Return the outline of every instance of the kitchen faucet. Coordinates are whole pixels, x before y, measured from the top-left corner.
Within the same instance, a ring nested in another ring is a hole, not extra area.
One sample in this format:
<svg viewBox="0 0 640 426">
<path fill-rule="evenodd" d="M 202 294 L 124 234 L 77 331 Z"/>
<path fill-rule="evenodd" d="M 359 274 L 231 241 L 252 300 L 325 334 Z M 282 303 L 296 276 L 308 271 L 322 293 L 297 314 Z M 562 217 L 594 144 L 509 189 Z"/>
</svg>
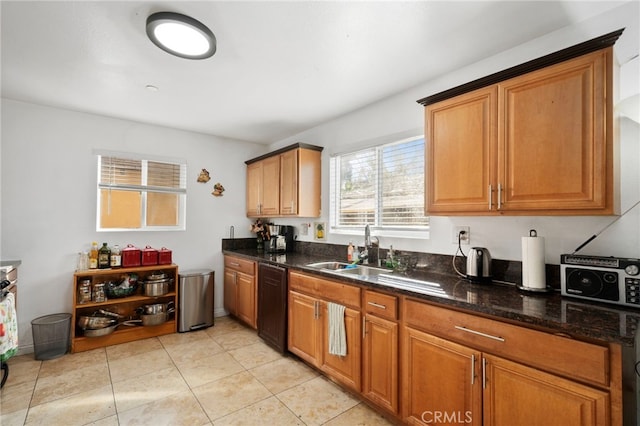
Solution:
<svg viewBox="0 0 640 426">
<path fill-rule="evenodd" d="M 369 256 L 369 249 L 375 247 L 377 250 L 376 257 L 376 261 L 379 261 L 379 239 L 376 237 L 371 237 L 370 228 L 368 224 L 365 227 L 364 243 L 364 247 L 362 253 L 360 254 L 361 264 L 368 264 Z"/>
</svg>

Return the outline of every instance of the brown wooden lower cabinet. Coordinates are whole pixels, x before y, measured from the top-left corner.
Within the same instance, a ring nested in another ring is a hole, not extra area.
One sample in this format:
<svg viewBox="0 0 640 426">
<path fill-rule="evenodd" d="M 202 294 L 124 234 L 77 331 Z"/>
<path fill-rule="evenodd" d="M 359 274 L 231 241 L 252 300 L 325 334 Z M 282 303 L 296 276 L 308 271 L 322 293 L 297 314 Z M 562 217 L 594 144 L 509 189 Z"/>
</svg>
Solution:
<svg viewBox="0 0 640 426">
<path fill-rule="evenodd" d="M 257 330 L 257 303 L 256 262 L 230 256 L 225 256 L 224 284 L 224 308 L 233 315 L 253 328 Z"/>
<path fill-rule="evenodd" d="M 381 407 L 397 415 L 399 407 L 398 390 L 398 323 L 369 314 L 365 314 L 363 323 L 362 374 L 363 387 L 362 391 L 363 395 Z"/>
<path fill-rule="evenodd" d="M 404 331 L 403 347 L 405 351 L 403 376 L 404 388 L 404 402 L 403 417 L 407 423 L 420 425 L 436 423 L 503 426 L 520 425 L 536 425 L 601 426 L 610 424 L 610 403 L 609 392 L 597 389 L 495 356 L 407 327 Z"/>
<path fill-rule="evenodd" d="M 609 425 L 609 393 L 586 386 L 569 380 L 490 355 L 484 355 L 482 359 L 485 372 L 485 389 L 483 395 L 483 416 L 485 425 L 561 425 L 566 426 Z"/>
<path fill-rule="evenodd" d="M 622 424 L 622 381 L 621 354 L 618 346 L 585 342 L 409 298 L 347 284 L 317 276 L 289 271 L 288 298 L 288 350 L 351 390 L 355 391 L 400 422 L 416 425 L 437 424 L 462 424 L 474 426 L 550 425 L 605 426 Z M 347 357 L 328 354 L 328 301 L 337 301 L 345 306 L 345 322 L 347 338 Z"/>
<path fill-rule="evenodd" d="M 443 424 L 456 423 L 474 425 L 482 425 L 482 386 L 478 366 L 481 353 L 474 350 L 411 328 L 406 327 L 404 331 L 403 348 L 404 352 L 403 397 L 404 403 L 403 416 L 409 424 Z"/>
<path fill-rule="evenodd" d="M 288 350 L 312 365 L 317 367 L 329 376 L 356 391 L 361 392 L 361 337 L 360 288 L 314 277 L 290 271 L 289 275 L 288 324 Z M 345 356 L 341 356 L 330 354 L 328 341 L 329 327 L 328 302 L 332 301 L 345 305 L 345 325 L 347 352 Z"/>
<path fill-rule="evenodd" d="M 360 343 L 359 339 L 361 335 L 360 321 L 360 312 L 349 308 L 345 308 L 345 323 L 347 346 L 347 356 L 334 355 L 329 353 L 328 332 L 328 309 L 325 301 L 309 296 L 295 292 L 289 292 L 289 314 L 288 347 L 290 351 L 309 363 L 319 368 L 333 378 L 353 389 L 359 391 L 361 387 L 360 358 Z"/>
</svg>

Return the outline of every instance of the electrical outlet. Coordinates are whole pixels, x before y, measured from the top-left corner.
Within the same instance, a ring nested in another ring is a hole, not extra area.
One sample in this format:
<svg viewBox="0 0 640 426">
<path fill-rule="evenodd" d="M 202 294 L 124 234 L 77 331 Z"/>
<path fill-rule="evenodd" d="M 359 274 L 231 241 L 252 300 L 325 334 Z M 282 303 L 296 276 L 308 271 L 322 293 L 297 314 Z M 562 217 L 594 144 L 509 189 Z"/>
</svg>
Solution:
<svg viewBox="0 0 640 426">
<path fill-rule="evenodd" d="M 460 243 L 462 244 L 469 245 L 470 243 L 470 227 L 468 226 L 455 226 L 453 227 L 452 238 L 452 243 L 454 244 L 458 244 L 458 237 L 460 232 L 464 230 L 464 234 L 460 236 Z"/>
</svg>

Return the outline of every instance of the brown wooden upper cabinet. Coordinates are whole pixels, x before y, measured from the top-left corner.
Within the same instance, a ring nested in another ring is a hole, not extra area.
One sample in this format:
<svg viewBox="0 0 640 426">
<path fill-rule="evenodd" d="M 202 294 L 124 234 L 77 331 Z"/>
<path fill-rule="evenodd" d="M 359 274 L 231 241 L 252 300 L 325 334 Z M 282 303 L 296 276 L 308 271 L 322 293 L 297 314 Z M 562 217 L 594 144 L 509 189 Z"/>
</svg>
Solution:
<svg viewBox="0 0 640 426">
<path fill-rule="evenodd" d="M 319 217 L 321 208 L 321 155 L 322 147 L 304 144 L 295 144 L 257 158 L 247 161 L 247 178 L 246 207 L 247 217 Z"/>
<path fill-rule="evenodd" d="M 426 170 L 425 175 L 425 211 L 431 215 L 497 215 L 602 215 L 615 214 L 612 109 L 612 46 L 621 31 L 607 35 L 471 83 L 465 90 L 463 86 L 417 101 L 425 105 Z"/>
</svg>

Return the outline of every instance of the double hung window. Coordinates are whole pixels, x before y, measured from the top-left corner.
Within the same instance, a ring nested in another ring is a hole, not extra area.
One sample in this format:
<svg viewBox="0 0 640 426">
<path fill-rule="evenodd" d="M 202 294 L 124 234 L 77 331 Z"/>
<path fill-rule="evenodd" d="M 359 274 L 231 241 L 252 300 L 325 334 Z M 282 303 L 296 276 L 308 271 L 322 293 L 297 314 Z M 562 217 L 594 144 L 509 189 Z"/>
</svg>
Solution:
<svg viewBox="0 0 640 426">
<path fill-rule="evenodd" d="M 428 231 L 429 219 L 424 213 L 424 137 L 419 136 L 352 152 L 332 156 L 330 168 L 331 203 L 330 222 L 333 231 L 340 232 L 356 231 L 368 224 L 373 228 L 391 231 L 403 231 L 408 236 L 414 231 Z"/>
<path fill-rule="evenodd" d="M 169 159 L 125 153 L 99 152 L 98 157 L 97 231 L 136 230 L 185 230 L 186 183 L 186 162 L 182 160 Z"/>
</svg>

